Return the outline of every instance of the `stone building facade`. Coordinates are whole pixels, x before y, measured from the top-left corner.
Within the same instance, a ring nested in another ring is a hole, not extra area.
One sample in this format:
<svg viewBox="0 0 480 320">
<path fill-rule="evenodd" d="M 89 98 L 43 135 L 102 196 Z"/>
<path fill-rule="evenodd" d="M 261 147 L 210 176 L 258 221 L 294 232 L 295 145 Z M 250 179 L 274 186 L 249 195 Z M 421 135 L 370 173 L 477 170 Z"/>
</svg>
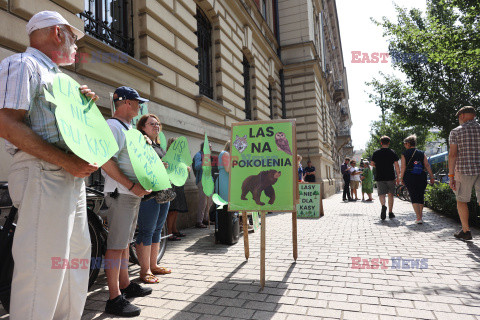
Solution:
<svg viewBox="0 0 480 320">
<path fill-rule="evenodd" d="M 29 43 L 24 27 L 32 15 L 42 10 L 54 10 L 59 12 L 71 23 L 85 32 L 86 36 L 77 42 L 78 50 L 77 63 L 62 69 L 81 84 L 86 84 L 101 97 L 97 104 L 106 117 L 111 116 L 110 95 L 118 85 L 126 85 L 137 89 L 141 95 L 149 99 L 148 110 L 160 117 L 166 137 L 187 136 L 192 157 L 198 150 L 206 132 L 213 145 L 214 154 L 221 151 L 225 142 L 230 138 L 230 124 L 245 120 L 263 120 L 283 118 L 297 118 L 300 153 L 309 154 L 323 170 L 316 175 L 330 186 L 334 179 L 334 158 L 338 152 L 336 143 L 338 119 L 334 117 L 342 111 L 334 97 L 339 91 L 334 89 L 334 81 L 342 81 L 343 102 L 347 100 L 346 77 L 343 65 L 336 12 L 331 20 L 337 31 L 332 33 L 336 49 L 330 46 L 321 51 L 317 39 L 312 39 L 310 45 L 289 40 L 294 38 L 286 28 L 286 2 L 301 10 L 307 5 L 314 19 L 318 19 L 318 13 L 335 7 L 334 1 L 305 0 L 293 1 L 271 0 L 71 0 L 0 0 L 0 59 L 25 50 Z M 179 223 L 192 226 L 196 207 L 196 188 L 192 173 L 185 187 L 190 211 Z M 2 149 L 0 153 L 0 180 L 7 180 L 9 158 Z M 296 47 L 303 52 L 309 51 L 315 62 L 293 56 Z M 308 23 L 306 30 L 319 39 L 323 39 Z M 334 58 L 327 66 L 327 54 Z M 330 33 L 322 29 L 322 35 Z"/>
<path fill-rule="evenodd" d="M 351 121 L 348 100 L 348 90 L 346 70 L 344 66 L 342 48 L 335 0 L 299 0 L 295 1 L 279 0 L 279 15 L 281 43 L 281 55 L 284 66 L 287 117 L 297 119 L 297 145 L 299 154 L 304 157 L 304 166 L 309 158 L 315 167 L 317 180 L 323 183 L 324 196 L 328 196 L 340 190 L 341 182 L 340 170 L 341 158 L 348 152 L 345 148 L 351 140 L 350 133 Z"/>
</svg>

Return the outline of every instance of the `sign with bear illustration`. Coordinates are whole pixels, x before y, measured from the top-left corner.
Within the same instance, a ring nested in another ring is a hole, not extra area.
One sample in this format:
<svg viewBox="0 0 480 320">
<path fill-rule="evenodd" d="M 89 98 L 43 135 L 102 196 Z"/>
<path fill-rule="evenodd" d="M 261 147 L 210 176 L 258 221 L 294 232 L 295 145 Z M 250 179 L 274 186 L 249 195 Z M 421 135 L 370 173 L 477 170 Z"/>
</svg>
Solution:
<svg viewBox="0 0 480 320">
<path fill-rule="evenodd" d="M 321 213 L 320 196 L 320 184 L 310 183 L 299 183 L 299 204 L 297 204 L 297 218 L 320 218 Z"/>
<path fill-rule="evenodd" d="M 295 172 L 296 168 L 296 132 L 294 120 L 277 120 L 273 121 L 261 121 L 234 123 L 232 127 L 231 169 L 229 191 L 229 211 L 268 211 L 273 212 L 294 210 L 296 178 Z"/>
</svg>

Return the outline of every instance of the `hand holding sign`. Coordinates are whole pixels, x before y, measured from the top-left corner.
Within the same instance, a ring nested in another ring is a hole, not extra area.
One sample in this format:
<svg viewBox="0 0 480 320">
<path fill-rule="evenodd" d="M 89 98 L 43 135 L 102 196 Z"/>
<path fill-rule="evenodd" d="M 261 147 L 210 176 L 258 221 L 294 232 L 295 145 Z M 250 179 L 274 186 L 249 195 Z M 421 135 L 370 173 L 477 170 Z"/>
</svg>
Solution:
<svg viewBox="0 0 480 320">
<path fill-rule="evenodd" d="M 93 101 L 79 92 L 80 85 L 68 75 L 61 73 L 55 75 L 52 85 L 53 97 L 51 93 L 44 89 L 45 97 L 47 101 L 56 104 L 55 115 L 61 135 L 67 145 L 74 154 L 91 164 L 95 163 L 100 167 L 113 156 L 118 150 L 118 146 L 110 129 L 104 118 Z"/>
<path fill-rule="evenodd" d="M 125 132 L 128 153 L 136 176 L 143 188 L 147 190 L 157 191 L 171 188 L 166 170 L 162 162 L 155 151 L 150 145 L 146 143 L 145 139 L 141 132 L 135 129 L 131 129 Z"/>
<path fill-rule="evenodd" d="M 168 163 L 167 173 L 173 185 L 180 186 L 184 185 L 188 176 L 188 166 L 190 166 L 192 162 L 187 140 L 185 137 L 178 137 L 170 146 L 165 156 L 162 160 Z"/>
</svg>

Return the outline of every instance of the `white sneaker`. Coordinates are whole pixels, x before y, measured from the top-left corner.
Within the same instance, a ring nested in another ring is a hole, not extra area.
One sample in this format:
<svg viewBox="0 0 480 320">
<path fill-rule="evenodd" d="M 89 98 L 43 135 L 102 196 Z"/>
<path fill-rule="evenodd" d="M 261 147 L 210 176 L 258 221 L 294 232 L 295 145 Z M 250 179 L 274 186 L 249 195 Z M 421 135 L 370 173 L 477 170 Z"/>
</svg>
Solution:
<svg viewBox="0 0 480 320">
<path fill-rule="evenodd" d="M 414 222 L 417 224 L 423 224 L 423 220 L 421 219 L 417 220 Z"/>
</svg>

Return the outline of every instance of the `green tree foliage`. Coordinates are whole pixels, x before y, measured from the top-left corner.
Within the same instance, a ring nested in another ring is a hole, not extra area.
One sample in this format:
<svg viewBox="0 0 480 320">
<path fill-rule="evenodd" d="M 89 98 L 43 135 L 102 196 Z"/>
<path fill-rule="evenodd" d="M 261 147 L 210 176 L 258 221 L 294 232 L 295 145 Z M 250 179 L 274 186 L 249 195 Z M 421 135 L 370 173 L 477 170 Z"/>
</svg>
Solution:
<svg viewBox="0 0 480 320">
<path fill-rule="evenodd" d="M 439 19 L 431 19 L 430 24 L 431 30 L 419 32 L 418 36 L 424 44 L 430 51 L 430 58 L 435 61 L 448 65 L 455 69 L 470 69 L 480 71 L 480 1 L 476 0 L 443 0 L 439 1 L 431 1 L 432 13 L 445 12 L 451 15 L 450 19 L 458 23 L 450 24 L 445 24 Z M 435 18 L 435 14 L 432 14 L 432 18 Z"/>
<path fill-rule="evenodd" d="M 380 147 L 380 138 L 385 135 L 390 137 L 391 140 L 390 147 L 400 157 L 401 154 L 405 149 L 403 145 L 403 140 L 411 134 L 415 134 L 417 137 L 417 148 L 424 151 L 425 143 L 429 135 L 428 128 L 421 125 L 412 125 L 402 117 L 397 114 L 393 114 L 387 111 L 384 117 L 386 121 L 380 120 L 372 123 L 371 137 L 366 146 L 365 152 L 363 154 L 363 158 L 371 158 L 374 151 Z"/>
<path fill-rule="evenodd" d="M 478 109 L 480 100 L 480 56 L 476 55 L 477 62 L 459 62 L 466 57 L 460 57 L 460 52 L 467 52 L 471 55 L 480 50 L 480 46 L 470 50 L 470 45 L 463 35 L 478 32 L 478 10 L 474 19 L 471 15 L 475 12 L 466 5 L 467 1 L 453 0 L 428 0 L 426 17 L 417 8 L 410 11 L 397 7 L 398 17 L 398 23 L 392 22 L 385 18 L 380 22 L 375 22 L 384 29 L 384 35 L 389 41 L 389 51 L 395 58 L 394 68 L 402 72 L 406 79 L 402 80 L 393 76 L 382 74 L 367 84 L 374 90 L 370 95 L 371 100 L 384 110 L 388 110 L 408 122 L 412 126 L 422 126 L 440 129 L 440 137 L 448 141 L 449 132 L 458 125 L 455 113 L 461 106 L 472 105 Z M 429 59 L 408 59 L 420 55 Z M 454 30 L 458 30 L 454 34 L 450 34 Z M 474 7 L 480 6 L 476 3 Z"/>
</svg>

